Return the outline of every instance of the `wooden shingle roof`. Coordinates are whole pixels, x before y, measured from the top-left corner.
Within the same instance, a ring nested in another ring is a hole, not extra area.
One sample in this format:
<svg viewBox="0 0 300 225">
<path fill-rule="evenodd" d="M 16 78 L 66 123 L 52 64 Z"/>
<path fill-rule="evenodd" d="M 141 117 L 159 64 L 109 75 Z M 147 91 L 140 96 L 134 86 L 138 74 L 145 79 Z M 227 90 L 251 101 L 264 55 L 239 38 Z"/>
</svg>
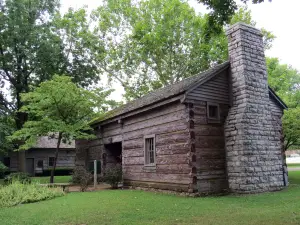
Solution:
<svg viewBox="0 0 300 225">
<path fill-rule="evenodd" d="M 170 98 L 184 93 L 189 90 L 195 87 L 204 83 L 212 78 L 216 75 L 225 70 L 229 68 L 231 62 L 227 61 L 223 63 L 215 66 L 209 69 L 194 76 L 189 77 L 178 82 L 153 91 L 142 97 L 132 101 L 126 104 L 108 112 L 104 115 L 98 118 L 94 119 L 91 123 L 91 125 L 96 124 L 133 111 L 139 109 L 157 102 L 159 102 Z M 273 90 L 269 86 L 269 93 L 283 109 L 287 109 L 287 107 L 283 101 L 279 98 Z"/>
<path fill-rule="evenodd" d="M 159 101 L 161 101 L 180 94 L 183 93 L 196 84 L 198 84 L 207 79 L 228 68 L 230 64 L 228 61 L 223 63 L 209 69 L 194 76 L 189 77 L 178 82 L 153 91 L 142 97 L 132 101 L 126 104 L 115 109 L 110 111 L 103 116 L 92 121 L 92 125 L 108 119 L 130 112 L 139 108 L 141 108 Z"/>
</svg>

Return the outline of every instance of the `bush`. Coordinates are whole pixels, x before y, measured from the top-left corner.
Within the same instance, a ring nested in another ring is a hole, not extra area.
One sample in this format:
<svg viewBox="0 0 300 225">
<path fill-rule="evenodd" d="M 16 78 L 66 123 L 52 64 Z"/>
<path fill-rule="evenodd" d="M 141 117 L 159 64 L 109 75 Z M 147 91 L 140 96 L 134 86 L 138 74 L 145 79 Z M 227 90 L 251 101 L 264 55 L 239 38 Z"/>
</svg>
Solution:
<svg viewBox="0 0 300 225">
<path fill-rule="evenodd" d="M 8 169 L 0 160 L 0 179 L 2 179 L 7 171 L 8 171 Z"/>
<path fill-rule="evenodd" d="M 64 193 L 61 188 L 48 188 L 48 187 L 33 183 L 34 184 L 28 184 L 21 183 L 18 181 L 13 181 L 12 183 L 6 186 L 0 187 L 0 208 L 5 207 L 9 207 L 17 205 L 26 203 L 30 203 L 44 200 L 51 199 L 55 197 L 64 195 Z"/>
<path fill-rule="evenodd" d="M 17 172 L 19 173 L 12 173 L 6 176 L 4 180 L 4 183 L 7 184 L 11 184 L 15 181 L 17 181 L 23 184 L 30 184 L 31 182 L 31 178 L 29 174 L 21 172 Z"/>
<path fill-rule="evenodd" d="M 118 183 L 122 181 L 122 166 L 120 165 L 116 165 L 116 166 L 109 168 L 105 170 L 104 181 L 109 184 L 110 184 L 112 188 L 118 188 Z"/>
<path fill-rule="evenodd" d="M 76 167 L 73 172 L 72 177 L 72 183 L 81 185 L 80 186 L 80 189 L 83 193 L 87 188 L 88 186 L 92 181 L 93 176 L 91 175 L 89 171 L 88 171 L 83 167 Z"/>
</svg>

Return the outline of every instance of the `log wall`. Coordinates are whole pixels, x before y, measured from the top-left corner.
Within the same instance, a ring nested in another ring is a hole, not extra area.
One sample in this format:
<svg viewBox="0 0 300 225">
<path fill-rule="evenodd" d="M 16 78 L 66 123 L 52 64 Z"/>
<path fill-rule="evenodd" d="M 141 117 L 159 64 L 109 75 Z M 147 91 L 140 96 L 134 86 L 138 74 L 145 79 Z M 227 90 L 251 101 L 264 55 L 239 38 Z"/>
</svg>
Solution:
<svg viewBox="0 0 300 225">
<path fill-rule="evenodd" d="M 124 183 L 128 185 L 164 189 L 189 192 L 193 192 L 192 160 L 190 138 L 188 106 L 176 101 L 133 116 L 122 119 L 122 121 L 116 121 L 102 126 L 96 130 L 97 135 L 97 139 L 93 140 L 88 143 L 88 149 L 85 149 L 86 143 L 76 143 L 76 147 L 81 159 L 78 158 L 78 164 L 83 164 L 87 161 L 96 159 L 103 161 L 103 153 L 107 153 L 107 164 L 109 164 L 109 158 L 110 152 L 104 145 L 122 141 L 122 163 Z M 156 155 L 156 168 L 149 168 L 144 166 L 144 135 L 155 135 Z M 88 152 L 86 157 L 84 152 Z M 102 168 L 103 173 L 106 168 Z"/>
<path fill-rule="evenodd" d="M 41 168 L 37 168 L 37 162 L 40 160 L 44 161 L 43 162 L 43 169 L 48 169 L 53 168 L 48 166 L 49 161 L 49 157 L 54 157 L 55 155 L 55 149 L 30 149 L 25 152 L 25 158 L 33 158 L 34 160 L 34 168 L 36 173 L 41 172 Z M 68 168 L 73 169 L 75 165 L 75 150 L 73 149 L 60 149 L 59 152 L 57 163 L 57 168 Z M 10 160 L 10 171 L 14 172 L 18 171 L 18 153 L 16 152 L 12 152 L 9 154 Z"/>
<path fill-rule="evenodd" d="M 186 101 L 192 105 L 194 129 L 193 130 L 195 136 L 194 140 L 196 159 L 195 168 L 196 166 L 197 187 L 197 191 L 201 193 L 218 193 L 227 190 L 226 160 L 226 156 L 224 132 L 224 122 L 227 116 L 229 107 L 229 95 L 228 76 L 227 71 L 224 71 L 207 82 L 191 91 L 187 93 Z M 208 119 L 207 114 L 207 102 L 218 104 L 220 112 L 220 119 L 216 120 Z"/>
<path fill-rule="evenodd" d="M 196 154 L 197 188 L 198 192 L 203 193 L 217 193 L 221 192 L 226 191 L 227 187 L 226 168 L 226 152 L 225 148 L 224 127 L 224 121 L 227 115 L 228 109 L 228 104 L 219 104 L 220 114 L 220 120 L 213 122 L 207 118 L 207 102 L 201 101 L 195 101 L 193 105 L 194 107 L 194 117 L 195 149 Z"/>
</svg>

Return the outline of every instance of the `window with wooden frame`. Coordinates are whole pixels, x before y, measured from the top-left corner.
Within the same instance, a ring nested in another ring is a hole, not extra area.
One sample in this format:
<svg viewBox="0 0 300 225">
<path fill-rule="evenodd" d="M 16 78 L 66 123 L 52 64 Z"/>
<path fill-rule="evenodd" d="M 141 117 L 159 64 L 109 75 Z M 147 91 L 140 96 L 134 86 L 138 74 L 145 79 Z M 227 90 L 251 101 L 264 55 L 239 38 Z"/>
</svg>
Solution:
<svg viewBox="0 0 300 225">
<path fill-rule="evenodd" d="M 219 120 L 220 118 L 219 104 L 213 103 L 209 103 L 208 101 L 207 106 L 207 115 L 208 119 L 213 120 Z"/>
<path fill-rule="evenodd" d="M 144 148 L 145 166 L 155 166 L 156 164 L 156 158 L 155 141 L 155 135 L 148 135 L 144 137 Z"/>
<path fill-rule="evenodd" d="M 55 158 L 56 157 L 49 157 L 48 161 L 48 165 L 49 167 L 53 167 L 54 166 Z"/>
</svg>

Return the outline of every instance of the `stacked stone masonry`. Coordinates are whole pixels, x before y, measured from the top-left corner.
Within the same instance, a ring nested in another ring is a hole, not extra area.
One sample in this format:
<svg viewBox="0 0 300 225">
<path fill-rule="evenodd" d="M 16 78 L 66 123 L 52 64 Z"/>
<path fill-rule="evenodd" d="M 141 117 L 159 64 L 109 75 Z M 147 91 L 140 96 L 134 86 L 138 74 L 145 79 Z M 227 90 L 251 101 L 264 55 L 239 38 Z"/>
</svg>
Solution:
<svg viewBox="0 0 300 225">
<path fill-rule="evenodd" d="M 232 105 L 225 123 L 226 154 L 227 162 L 227 170 L 228 182 L 230 191 L 238 193 L 250 193 L 279 190 L 284 187 L 283 176 L 281 132 L 281 123 L 277 116 L 272 116 L 271 105 L 272 103 L 269 97 L 264 51 L 262 36 L 259 30 L 239 22 L 227 31 L 229 52 L 231 67 Z"/>
</svg>

